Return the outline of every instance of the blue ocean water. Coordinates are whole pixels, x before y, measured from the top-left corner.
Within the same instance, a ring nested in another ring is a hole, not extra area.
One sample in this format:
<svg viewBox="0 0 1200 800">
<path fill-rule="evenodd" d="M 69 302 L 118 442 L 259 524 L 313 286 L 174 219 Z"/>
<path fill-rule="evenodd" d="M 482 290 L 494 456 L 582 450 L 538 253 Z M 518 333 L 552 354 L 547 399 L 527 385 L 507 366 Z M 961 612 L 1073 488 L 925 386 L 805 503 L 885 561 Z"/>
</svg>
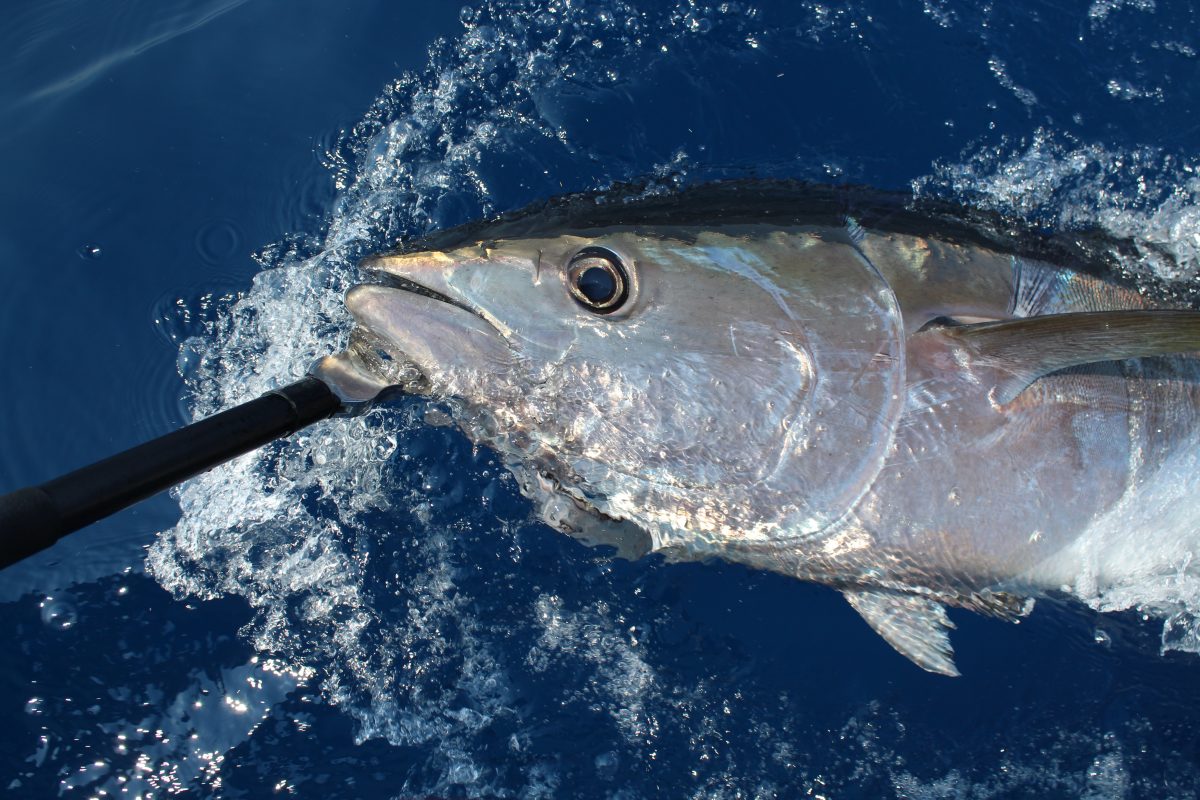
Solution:
<svg viewBox="0 0 1200 800">
<path fill-rule="evenodd" d="M 763 3 L 496 1 L 480 5 L 260 0 L 7 2 L 0 38 L 1 196 L 0 386 L 0 492 L 45 479 L 293 379 L 344 341 L 348 322 L 339 302 L 359 257 L 410 236 L 553 195 L 641 177 L 659 191 L 716 177 L 767 176 L 869 184 L 999 209 L 1053 228 L 1097 228 L 1138 243 L 1133 274 L 1190 290 L 1200 273 L 1200 28 L 1193 4 L 1132 0 L 955 4 L 945 0 Z M 406 398 L 358 419 L 329 421 L 95 526 L 0 576 L 6 651 L 0 663 L 0 783 L 12 796 L 395 797 L 1185 798 L 1200 794 L 1195 590 L 1183 580 L 1092 602 L 1046 600 L 1018 626 L 953 611 L 959 680 L 924 674 L 881 642 L 834 591 L 731 565 L 620 561 L 540 525 L 494 458 L 451 429 L 429 425 L 426 403 Z M 1144 609 L 1166 597 L 1181 608 L 1168 622 Z"/>
</svg>

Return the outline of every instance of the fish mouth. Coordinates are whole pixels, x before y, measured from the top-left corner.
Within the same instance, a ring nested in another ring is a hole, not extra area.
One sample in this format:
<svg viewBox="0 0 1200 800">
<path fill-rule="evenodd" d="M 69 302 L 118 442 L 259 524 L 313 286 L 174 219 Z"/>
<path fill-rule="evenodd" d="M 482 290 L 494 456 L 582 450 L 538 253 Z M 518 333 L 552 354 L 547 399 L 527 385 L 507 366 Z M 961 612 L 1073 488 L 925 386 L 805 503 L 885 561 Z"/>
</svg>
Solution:
<svg viewBox="0 0 1200 800">
<path fill-rule="evenodd" d="M 503 374 L 512 362 L 512 353 L 500 331 L 475 307 L 463 299 L 448 282 L 449 272 L 457 267 L 443 254 L 432 253 L 413 256 L 378 256 L 363 261 L 362 270 L 372 281 L 351 287 L 344 301 L 356 323 L 349 351 L 358 363 L 358 372 L 368 374 L 377 384 L 438 396 L 475 399 L 482 394 L 487 375 Z"/>
</svg>

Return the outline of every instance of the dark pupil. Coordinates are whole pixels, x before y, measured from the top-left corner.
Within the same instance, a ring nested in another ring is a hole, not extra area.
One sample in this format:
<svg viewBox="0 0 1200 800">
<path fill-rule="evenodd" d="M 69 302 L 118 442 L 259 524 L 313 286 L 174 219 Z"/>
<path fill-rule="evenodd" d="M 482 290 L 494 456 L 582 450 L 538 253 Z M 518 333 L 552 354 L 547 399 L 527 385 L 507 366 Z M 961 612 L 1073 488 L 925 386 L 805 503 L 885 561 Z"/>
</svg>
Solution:
<svg viewBox="0 0 1200 800">
<path fill-rule="evenodd" d="M 594 266 L 584 270 L 579 276 L 577 282 L 577 287 L 579 291 L 587 300 L 596 305 L 601 305 L 611 300 L 617 291 L 617 284 L 615 278 L 609 270 L 599 266 Z"/>
</svg>

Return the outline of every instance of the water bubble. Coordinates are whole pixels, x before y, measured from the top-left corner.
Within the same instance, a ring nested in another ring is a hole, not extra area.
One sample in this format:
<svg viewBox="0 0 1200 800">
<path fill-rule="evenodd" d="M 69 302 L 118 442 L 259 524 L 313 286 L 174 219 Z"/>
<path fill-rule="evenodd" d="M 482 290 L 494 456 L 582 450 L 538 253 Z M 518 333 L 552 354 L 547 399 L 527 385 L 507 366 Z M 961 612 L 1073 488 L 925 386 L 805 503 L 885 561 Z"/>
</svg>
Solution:
<svg viewBox="0 0 1200 800">
<path fill-rule="evenodd" d="M 1164 621 L 1161 639 L 1163 648 L 1191 652 L 1200 652 L 1200 622 L 1194 614 L 1187 611 L 1179 611 L 1172 615 Z"/>
<path fill-rule="evenodd" d="M 77 255 L 82 259 L 87 260 L 98 260 L 102 255 L 102 251 L 99 245 L 89 243 L 81 246 L 76 250 Z"/>
<path fill-rule="evenodd" d="M 35 696 L 26 701 L 24 708 L 26 713 L 30 715 L 40 715 L 44 713 L 45 702 L 43 698 Z"/>
<path fill-rule="evenodd" d="M 1096 644 L 1106 648 L 1111 647 L 1111 637 L 1105 630 L 1098 628 L 1094 632 L 1093 639 Z"/>
<path fill-rule="evenodd" d="M 77 621 L 77 612 L 75 606 L 67 596 L 54 597 L 47 596 L 40 605 L 42 621 L 48 626 L 62 630 L 66 630 L 72 627 Z"/>
</svg>

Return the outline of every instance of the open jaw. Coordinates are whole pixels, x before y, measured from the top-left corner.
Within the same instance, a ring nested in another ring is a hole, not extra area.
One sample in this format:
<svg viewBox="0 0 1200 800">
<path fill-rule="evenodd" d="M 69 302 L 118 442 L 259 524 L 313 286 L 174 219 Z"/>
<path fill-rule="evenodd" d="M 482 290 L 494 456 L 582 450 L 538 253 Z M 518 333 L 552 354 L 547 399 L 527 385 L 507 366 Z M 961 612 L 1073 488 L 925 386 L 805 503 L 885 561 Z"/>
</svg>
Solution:
<svg viewBox="0 0 1200 800">
<path fill-rule="evenodd" d="M 376 260 L 363 265 L 382 282 L 358 285 L 350 289 L 344 302 L 356 322 L 347 351 L 320 360 L 312 373 L 326 381 L 348 403 L 369 401 L 385 388 L 397 385 L 423 393 L 477 400 L 486 375 L 501 373 L 511 365 L 512 353 L 499 331 L 481 314 L 443 289 L 442 272 L 429 269 L 433 263 L 411 263 L 432 280 L 421 282 L 410 276 L 375 268 Z"/>
</svg>

